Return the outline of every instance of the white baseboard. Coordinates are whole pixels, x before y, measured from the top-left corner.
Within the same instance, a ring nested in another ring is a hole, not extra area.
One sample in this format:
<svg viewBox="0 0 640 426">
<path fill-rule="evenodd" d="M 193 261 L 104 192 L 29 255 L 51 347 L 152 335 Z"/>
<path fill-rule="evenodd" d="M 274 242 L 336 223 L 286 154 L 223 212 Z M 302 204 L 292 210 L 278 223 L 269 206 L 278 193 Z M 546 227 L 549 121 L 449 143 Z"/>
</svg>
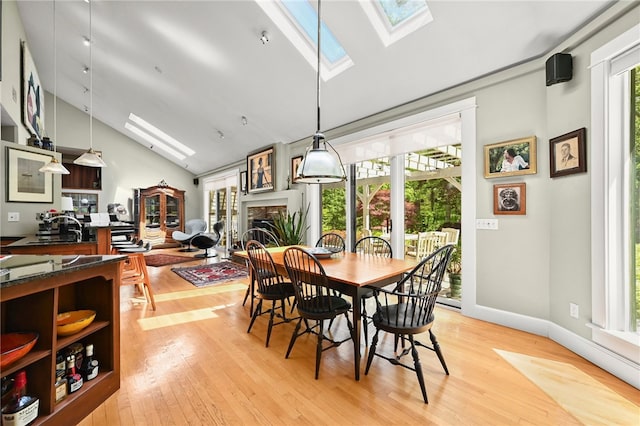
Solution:
<svg viewBox="0 0 640 426">
<path fill-rule="evenodd" d="M 640 390 L 640 365 L 633 362 L 599 345 L 549 321 L 487 307 L 475 305 L 471 310 L 465 310 L 463 314 L 471 317 L 523 331 L 547 337 L 636 388 Z"/>
</svg>

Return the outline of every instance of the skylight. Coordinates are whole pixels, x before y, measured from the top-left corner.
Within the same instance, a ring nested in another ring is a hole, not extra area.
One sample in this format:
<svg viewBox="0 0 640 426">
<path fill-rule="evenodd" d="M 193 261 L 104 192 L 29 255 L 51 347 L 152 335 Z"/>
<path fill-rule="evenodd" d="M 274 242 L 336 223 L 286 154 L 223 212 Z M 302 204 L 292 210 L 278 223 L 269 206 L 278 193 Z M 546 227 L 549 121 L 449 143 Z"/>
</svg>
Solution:
<svg viewBox="0 0 640 426">
<path fill-rule="evenodd" d="M 257 3 L 315 70 L 317 63 L 317 12 L 310 2 L 305 0 L 288 0 L 266 1 L 256 0 Z M 353 65 L 351 58 L 347 55 L 346 51 L 323 20 L 321 27 L 321 78 L 326 81 Z"/>
<path fill-rule="evenodd" d="M 433 18 L 425 0 L 374 0 L 359 2 L 386 47 L 431 22 Z"/>
</svg>

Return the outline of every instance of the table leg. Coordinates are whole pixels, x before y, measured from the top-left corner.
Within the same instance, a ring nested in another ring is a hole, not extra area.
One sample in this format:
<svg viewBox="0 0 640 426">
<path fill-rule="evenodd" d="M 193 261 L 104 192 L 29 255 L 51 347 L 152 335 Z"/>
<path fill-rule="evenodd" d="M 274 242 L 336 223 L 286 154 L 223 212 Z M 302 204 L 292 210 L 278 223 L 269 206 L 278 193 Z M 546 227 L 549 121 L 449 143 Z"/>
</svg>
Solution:
<svg viewBox="0 0 640 426">
<path fill-rule="evenodd" d="M 361 354 L 360 345 L 361 323 L 361 297 L 360 293 L 356 287 L 355 294 L 352 295 L 352 301 L 354 336 L 353 335 L 354 347 L 355 380 L 358 381 L 360 378 L 360 364 Z"/>
</svg>

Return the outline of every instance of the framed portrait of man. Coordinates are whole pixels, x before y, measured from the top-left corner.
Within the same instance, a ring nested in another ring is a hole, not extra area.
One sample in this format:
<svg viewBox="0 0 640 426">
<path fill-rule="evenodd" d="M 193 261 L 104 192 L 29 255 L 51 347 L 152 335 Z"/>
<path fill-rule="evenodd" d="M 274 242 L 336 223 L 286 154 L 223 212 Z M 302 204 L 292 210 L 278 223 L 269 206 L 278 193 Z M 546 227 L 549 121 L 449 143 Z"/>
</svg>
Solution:
<svg viewBox="0 0 640 426">
<path fill-rule="evenodd" d="M 549 143 L 550 149 L 550 176 L 551 178 L 586 172 L 586 129 L 582 128 L 563 135 L 550 139 Z"/>
</svg>

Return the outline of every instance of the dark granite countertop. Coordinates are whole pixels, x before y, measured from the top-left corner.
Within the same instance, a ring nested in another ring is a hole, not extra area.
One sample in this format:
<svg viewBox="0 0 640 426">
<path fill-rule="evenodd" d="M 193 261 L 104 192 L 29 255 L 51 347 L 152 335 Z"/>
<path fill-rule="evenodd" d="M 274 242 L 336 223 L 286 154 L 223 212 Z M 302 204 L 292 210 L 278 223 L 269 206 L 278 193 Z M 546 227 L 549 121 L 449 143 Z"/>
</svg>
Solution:
<svg viewBox="0 0 640 426">
<path fill-rule="evenodd" d="M 37 246 L 78 244 L 75 234 L 59 236 L 61 235 L 43 236 L 29 236 L 13 242 L 7 245 L 6 247 L 24 247 Z M 83 241 L 80 243 L 97 243 L 94 241 Z"/>
<path fill-rule="evenodd" d="M 85 269 L 105 264 L 118 262 L 127 257 L 123 255 L 7 255 L 0 258 L 0 288 L 3 288 L 78 270 Z"/>
</svg>

